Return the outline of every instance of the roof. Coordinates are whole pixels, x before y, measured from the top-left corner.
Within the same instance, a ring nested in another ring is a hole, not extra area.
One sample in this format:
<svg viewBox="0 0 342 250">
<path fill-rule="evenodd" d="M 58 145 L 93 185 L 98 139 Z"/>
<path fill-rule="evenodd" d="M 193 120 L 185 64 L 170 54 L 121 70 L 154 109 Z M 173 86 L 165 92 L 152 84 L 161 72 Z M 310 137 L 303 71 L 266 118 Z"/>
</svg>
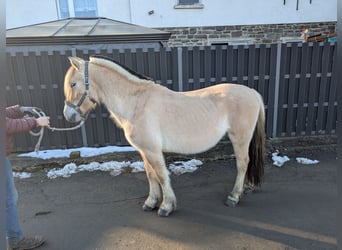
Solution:
<svg viewBox="0 0 342 250">
<path fill-rule="evenodd" d="M 16 28 L 6 30 L 6 41 L 7 45 L 31 45 L 64 44 L 88 44 L 95 43 L 99 44 L 104 43 L 120 43 L 161 42 L 167 42 L 170 36 L 170 33 L 159 30 L 131 24 L 100 17 L 95 18 L 71 18 L 32 25 Z"/>
</svg>

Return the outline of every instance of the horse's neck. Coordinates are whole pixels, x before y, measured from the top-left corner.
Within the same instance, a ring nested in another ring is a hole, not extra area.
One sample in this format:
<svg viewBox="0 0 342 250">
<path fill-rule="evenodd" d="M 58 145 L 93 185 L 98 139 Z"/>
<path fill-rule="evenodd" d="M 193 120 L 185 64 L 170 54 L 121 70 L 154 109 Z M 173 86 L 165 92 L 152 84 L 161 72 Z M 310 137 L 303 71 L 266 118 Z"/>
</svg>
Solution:
<svg viewBox="0 0 342 250">
<path fill-rule="evenodd" d="M 130 120 L 134 113 L 135 108 L 139 100 L 143 96 L 137 97 L 137 93 L 143 93 L 144 89 L 148 88 L 148 84 L 132 82 L 126 76 L 119 75 L 114 72 L 107 70 L 100 70 L 96 75 L 95 73 L 94 84 L 98 97 L 101 103 L 105 105 L 117 122 L 119 123 Z"/>
</svg>

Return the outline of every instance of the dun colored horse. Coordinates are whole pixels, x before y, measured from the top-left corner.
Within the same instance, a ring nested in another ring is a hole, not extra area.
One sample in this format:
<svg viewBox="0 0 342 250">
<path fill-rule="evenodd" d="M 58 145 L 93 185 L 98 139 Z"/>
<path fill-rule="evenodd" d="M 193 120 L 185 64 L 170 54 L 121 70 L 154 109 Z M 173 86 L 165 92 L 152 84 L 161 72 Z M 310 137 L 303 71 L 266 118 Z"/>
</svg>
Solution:
<svg viewBox="0 0 342 250">
<path fill-rule="evenodd" d="M 237 174 L 233 189 L 224 204 L 233 207 L 238 203 L 245 188 L 260 185 L 263 175 L 265 134 L 264 129 L 265 117 L 263 100 L 258 92 L 245 86 L 237 84 L 221 84 L 197 90 L 186 92 L 175 92 L 166 88 L 114 61 L 101 56 L 91 56 L 89 62 L 77 57 L 69 57 L 71 65 L 65 76 L 64 85 L 65 98 L 64 117 L 71 122 L 78 122 L 86 119 L 89 112 L 96 107 L 96 103 L 102 103 L 109 111 L 113 120 L 123 129 L 127 140 L 141 155 L 144 163 L 149 184 L 149 194 L 143 205 L 143 210 L 150 211 L 158 207 L 158 216 L 167 216 L 176 209 L 176 197 L 170 183 L 169 173 L 165 165 L 163 152 L 170 152 L 186 154 L 192 154 L 205 151 L 216 145 L 227 132 L 236 156 Z"/>
</svg>

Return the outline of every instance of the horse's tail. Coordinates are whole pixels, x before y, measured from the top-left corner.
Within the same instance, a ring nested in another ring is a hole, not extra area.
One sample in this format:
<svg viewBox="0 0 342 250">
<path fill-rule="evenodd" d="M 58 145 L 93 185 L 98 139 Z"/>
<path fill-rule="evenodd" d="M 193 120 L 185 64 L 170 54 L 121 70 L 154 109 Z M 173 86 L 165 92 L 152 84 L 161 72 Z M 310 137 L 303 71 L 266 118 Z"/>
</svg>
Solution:
<svg viewBox="0 0 342 250">
<path fill-rule="evenodd" d="M 254 131 L 254 133 L 249 146 L 249 162 L 247 172 L 247 179 L 249 183 L 256 185 L 260 185 L 263 179 L 264 171 L 264 161 L 265 157 L 264 153 L 265 147 L 265 113 L 263 101 L 260 95 L 260 105 L 258 119 Z"/>
</svg>

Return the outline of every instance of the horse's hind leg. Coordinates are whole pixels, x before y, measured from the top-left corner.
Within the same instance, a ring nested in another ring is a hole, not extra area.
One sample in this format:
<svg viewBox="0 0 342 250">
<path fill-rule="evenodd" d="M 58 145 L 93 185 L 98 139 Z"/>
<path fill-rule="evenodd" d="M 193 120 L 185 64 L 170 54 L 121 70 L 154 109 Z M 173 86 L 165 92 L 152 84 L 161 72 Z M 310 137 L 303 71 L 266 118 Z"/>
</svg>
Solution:
<svg viewBox="0 0 342 250">
<path fill-rule="evenodd" d="M 143 157 L 146 173 L 149 183 L 149 195 L 147 199 L 145 201 L 143 206 L 143 210 L 146 211 L 151 211 L 156 207 L 158 202 L 162 201 L 162 196 L 159 184 L 155 173 L 153 169 L 150 165 L 148 161 Z"/>
<path fill-rule="evenodd" d="M 142 152 L 142 156 L 144 160 L 145 158 L 151 168 L 151 172 L 155 174 L 154 176 L 160 185 L 163 195 L 163 200 L 160 206 L 158 211 L 158 215 L 163 217 L 167 216 L 176 209 L 176 198 L 172 188 L 169 176 L 169 173 L 165 165 L 164 158 L 161 152 L 160 153 Z M 149 196 L 146 202 L 154 202 L 154 198 Z M 152 182 L 153 188 L 155 188 L 156 184 Z M 145 202 L 145 206 L 146 205 L 150 206 L 151 205 Z M 155 205 L 156 204 L 150 204 Z"/>
<path fill-rule="evenodd" d="M 235 207 L 236 205 L 239 201 L 244 189 L 244 183 L 248 165 L 249 161 L 249 154 L 248 156 L 249 144 L 250 140 L 244 136 L 242 136 L 246 138 L 240 138 L 238 139 L 233 136 L 230 136 L 230 139 L 233 145 L 235 156 L 236 158 L 237 174 L 235 182 L 233 189 L 231 193 L 227 198 L 225 204 L 231 207 Z"/>
<path fill-rule="evenodd" d="M 255 188 L 254 184 L 249 181 L 246 181 L 244 185 L 244 194 L 246 194 L 254 192 Z"/>
</svg>

